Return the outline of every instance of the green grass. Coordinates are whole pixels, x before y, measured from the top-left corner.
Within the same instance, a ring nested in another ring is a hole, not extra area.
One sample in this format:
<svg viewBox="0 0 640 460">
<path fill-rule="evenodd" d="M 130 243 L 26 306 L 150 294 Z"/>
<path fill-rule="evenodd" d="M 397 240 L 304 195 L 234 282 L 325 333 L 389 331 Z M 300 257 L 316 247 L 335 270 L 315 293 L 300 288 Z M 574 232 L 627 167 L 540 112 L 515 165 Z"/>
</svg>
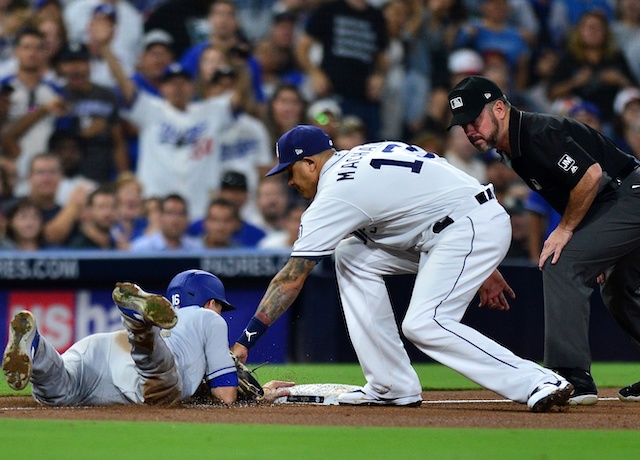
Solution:
<svg viewBox="0 0 640 460">
<path fill-rule="evenodd" d="M 282 365 L 268 364 L 256 370 L 257 378 L 263 383 L 273 379 L 294 381 L 298 384 L 315 383 L 335 383 L 361 385 L 365 383 L 364 376 L 358 364 L 290 364 Z M 440 364 L 420 363 L 413 365 L 419 376 L 424 390 L 461 390 L 480 389 L 481 387 L 454 371 Z M 592 364 L 592 373 L 599 388 L 616 388 L 623 387 L 640 380 L 640 363 L 628 363 L 605 362 Z M 30 386 L 20 392 L 15 392 L 8 387 L 4 379 L 0 378 L 0 395 L 31 395 Z M 258 366 L 249 364 L 250 370 Z"/>
<path fill-rule="evenodd" d="M 376 428 L 239 425 L 213 425 L 182 423 L 96 422 L 26 420 L 0 420 L 0 442 L 2 446 L 2 458 L 39 459 L 165 459 L 273 459 L 423 459 L 427 458 L 446 459 L 510 460 L 543 459 L 636 459 L 640 450 L 640 435 L 633 431 L 511 430 L 418 428 Z"/>
<path fill-rule="evenodd" d="M 1 413 L 0 418 L 0 458 L 41 459 L 94 459 L 99 460 L 134 459 L 194 458 L 232 460 L 288 459 L 417 459 L 434 458 L 439 460 L 460 459 L 497 460 L 580 459 L 637 459 L 640 451 L 640 433 L 636 430 L 578 430 L 402 428 L 276 426 L 264 425 L 227 425 L 186 423 L 69 421 L 63 420 L 12 420 L 9 413 Z M 290 365 L 267 365 L 256 371 L 261 382 L 273 379 L 292 380 L 298 383 L 330 383 L 363 384 L 364 378 L 359 366 L 354 364 L 294 364 Z M 479 387 L 450 369 L 437 364 L 415 364 L 424 389 L 475 389 Z M 625 386 L 640 379 L 640 363 L 595 363 L 591 369 L 599 388 Z M 29 394 L 29 388 L 16 394 L 7 387 L 4 379 L 0 379 L 0 395 Z"/>
</svg>

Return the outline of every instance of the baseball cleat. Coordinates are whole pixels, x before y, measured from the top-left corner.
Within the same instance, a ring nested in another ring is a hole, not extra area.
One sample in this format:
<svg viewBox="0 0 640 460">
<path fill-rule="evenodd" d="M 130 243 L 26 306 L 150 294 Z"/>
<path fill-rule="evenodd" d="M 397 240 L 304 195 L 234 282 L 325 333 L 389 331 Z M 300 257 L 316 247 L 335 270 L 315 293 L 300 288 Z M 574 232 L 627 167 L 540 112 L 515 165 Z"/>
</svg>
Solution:
<svg viewBox="0 0 640 460">
<path fill-rule="evenodd" d="M 636 383 L 628 386 L 620 390 L 618 394 L 619 399 L 624 402 L 640 402 L 640 382 Z"/>
<path fill-rule="evenodd" d="M 10 323 L 8 343 L 4 352 L 2 363 L 2 369 L 8 384 L 11 388 L 17 391 L 24 389 L 29 382 L 32 373 L 33 359 L 39 343 L 39 335 L 36 324 L 35 318 L 31 312 L 27 311 L 19 311 L 12 319 Z"/>
<path fill-rule="evenodd" d="M 361 406 L 389 406 L 412 407 L 419 407 L 422 403 L 421 395 L 398 398 L 390 398 L 388 399 L 376 397 L 368 394 L 362 389 L 358 389 L 353 391 L 348 392 L 338 395 L 338 401 L 339 405 Z"/>
<path fill-rule="evenodd" d="M 527 404 L 532 412 L 537 413 L 547 412 L 555 405 L 562 406 L 567 404 L 573 390 L 573 385 L 564 379 L 553 382 L 546 382 L 538 386 L 531 394 L 528 399 Z"/>
<path fill-rule="evenodd" d="M 574 389 L 567 403 L 570 405 L 595 405 L 598 401 L 598 391 L 594 381 L 591 375 L 588 371 L 578 368 L 559 368 L 554 370 L 555 372 L 563 377 L 573 385 Z"/>
<path fill-rule="evenodd" d="M 118 282 L 112 293 L 112 297 L 119 309 L 122 315 L 131 321 L 142 324 L 146 323 L 154 325 L 164 329 L 171 329 L 176 325 L 178 320 L 176 312 L 170 301 L 164 297 L 160 295 L 148 293 L 143 290 L 136 284 L 127 282 Z"/>
</svg>

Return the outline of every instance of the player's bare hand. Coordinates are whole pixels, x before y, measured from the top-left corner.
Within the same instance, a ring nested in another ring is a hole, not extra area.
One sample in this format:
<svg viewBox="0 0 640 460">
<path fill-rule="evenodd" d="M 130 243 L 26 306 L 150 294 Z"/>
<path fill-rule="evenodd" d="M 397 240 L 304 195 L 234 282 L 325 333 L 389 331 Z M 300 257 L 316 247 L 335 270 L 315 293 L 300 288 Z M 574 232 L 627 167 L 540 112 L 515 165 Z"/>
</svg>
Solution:
<svg viewBox="0 0 640 460">
<path fill-rule="evenodd" d="M 504 279 L 500 272 L 496 269 L 479 288 L 480 302 L 479 307 L 485 306 L 491 309 L 508 311 L 510 308 L 505 292 L 514 300 L 516 296 L 513 290 Z"/>
<path fill-rule="evenodd" d="M 290 395 L 290 389 L 288 389 L 296 384 L 293 382 L 272 380 L 266 383 L 263 387 L 264 393 L 263 400 L 268 402 L 272 402 L 277 398 Z"/>
<path fill-rule="evenodd" d="M 564 228 L 565 227 L 558 226 L 549 236 L 544 243 L 538 264 L 538 268 L 542 270 L 547 259 L 552 256 L 551 264 L 557 263 L 563 250 L 573 235 L 573 232 Z"/>
<path fill-rule="evenodd" d="M 248 349 L 244 346 L 238 343 L 235 343 L 232 347 L 230 352 L 242 362 L 245 363 L 248 355 Z"/>
</svg>

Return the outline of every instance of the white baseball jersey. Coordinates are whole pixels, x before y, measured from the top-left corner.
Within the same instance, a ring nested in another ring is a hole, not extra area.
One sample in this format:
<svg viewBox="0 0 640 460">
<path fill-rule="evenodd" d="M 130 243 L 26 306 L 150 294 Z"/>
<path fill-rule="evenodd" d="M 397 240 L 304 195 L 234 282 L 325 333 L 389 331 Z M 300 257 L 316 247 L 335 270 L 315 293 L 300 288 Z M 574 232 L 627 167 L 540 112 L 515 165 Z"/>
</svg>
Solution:
<svg viewBox="0 0 640 460">
<path fill-rule="evenodd" d="M 274 161 L 273 148 L 270 142 L 270 137 L 264 123 L 260 120 L 247 114 L 243 113 L 219 136 L 219 158 L 221 174 L 230 171 L 240 172 L 246 176 L 249 195 L 248 201 L 241 210 L 243 219 L 250 219 L 258 212 L 255 201 L 259 178 L 259 167 L 270 167 Z"/>
<path fill-rule="evenodd" d="M 356 231 L 361 236 L 387 246 L 399 249 L 419 249 L 429 241 L 426 231 L 434 222 L 467 205 L 484 187 L 476 180 L 453 167 L 444 159 L 417 147 L 398 142 L 383 142 L 361 145 L 351 150 L 338 152 L 323 168 L 314 200 L 302 216 L 300 234 L 293 248 L 292 257 L 320 257 L 330 255 L 341 240 L 348 234 Z"/>
<path fill-rule="evenodd" d="M 139 90 L 130 110 L 126 111 L 123 115 L 139 127 L 139 155 L 137 175 L 143 185 L 145 197 L 162 197 L 172 193 L 178 193 L 187 200 L 189 207 L 189 215 L 192 220 L 203 216 L 213 193 L 219 187 L 220 175 L 217 153 L 219 137 L 234 119 L 230 102 L 231 95 L 224 95 L 198 102 L 190 103 L 185 111 L 180 111 L 167 101 Z"/>
<path fill-rule="evenodd" d="M 31 126 L 19 140 L 20 154 L 16 160 L 16 165 L 18 177 L 15 192 L 18 197 L 29 194 L 28 175 L 31 161 L 37 154 L 46 152 L 49 138 L 54 131 L 55 118 L 51 115 L 47 115 Z M 15 89 L 9 98 L 11 103 L 8 116 L 9 121 L 13 121 L 40 107 L 45 105 L 54 99 L 60 96 L 60 89 L 52 80 L 43 80 L 32 90 L 27 87 L 15 76 L 10 76 L 2 80 L 3 84 L 9 84 Z"/>
<path fill-rule="evenodd" d="M 132 357 L 126 331 L 91 335 L 79 341 L 61 355 L 55 349 L 43 336 L 33 361 L 32 386 L 34 397 L 43 403 L 60 406 L 130 404 L 144 402 L 143 389 L 144 382 Z M 237 372 L 229 350 L 228 331 L 226 321 L 213 311 L 194 306 L 181 308 L 177 311 L 179 323 L 170 330 L 160 330 L 154 327 L 154 333 L 159 335 L 158 340 L 164 340 L 167 347 L 156 346 L 147 361 L 156 364 L 156 370 L 144 370 L 150 380 L 164 378 L 162 367 L 174 363 L 180 376 L 182 400 L 193 395 L 204 377 L 210 387 L 228 386 L 229 378 Z"/>
<path fill-rule="evenodd" d="M 460 322 L 468 306 L 482 284 L 496 268 L 507 252 L 511 237 L 510 217 L 495 198 L 493 191 L 436 155 L 400 142 L 383 142 L 359 146 L 349 151 L 338 152 L 322 168 L 315 199 L 302 216 L 299 238 L 294 245 L 292 256 L 316 258 L 335 253 L 336 276 L 349 335 L 367 381 L 363 391 L 372 398 L 413 402 L 421 400 L 421 385 L 402 342 L 384 279 L 385 275 L 416 274 L 410 303 L 402 323 L 402 334 L 425 354 L 499 394 L 519 402 L 527 402 L 530 393 L 541 384 L 560 382 L 557 375 L 533 362 L 522 359 L 477 331 Z"/>
</svg>

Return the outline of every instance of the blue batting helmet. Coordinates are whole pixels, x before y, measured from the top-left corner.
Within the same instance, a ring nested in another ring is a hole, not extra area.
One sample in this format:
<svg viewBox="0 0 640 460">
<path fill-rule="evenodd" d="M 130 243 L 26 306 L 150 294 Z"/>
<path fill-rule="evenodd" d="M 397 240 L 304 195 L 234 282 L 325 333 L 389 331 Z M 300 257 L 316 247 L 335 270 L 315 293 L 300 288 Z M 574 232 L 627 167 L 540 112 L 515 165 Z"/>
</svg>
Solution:
<svg viewBox="0 0 640 460">
<path fill-rule="evenodd" d="M 174 306 L 186 306 L 197 305 L 201 307 L 208 301 L 212 299 L 219 301 L 223 306 L 221 311 L 227 311 L 235 309 L 226 299 L 225 289 L 222 283 L 218 277 L 204 270 L 191 269 L 181 272 L 172 279 L 167 289 L 166 296 L 171 301 Z"/>
</svg>

